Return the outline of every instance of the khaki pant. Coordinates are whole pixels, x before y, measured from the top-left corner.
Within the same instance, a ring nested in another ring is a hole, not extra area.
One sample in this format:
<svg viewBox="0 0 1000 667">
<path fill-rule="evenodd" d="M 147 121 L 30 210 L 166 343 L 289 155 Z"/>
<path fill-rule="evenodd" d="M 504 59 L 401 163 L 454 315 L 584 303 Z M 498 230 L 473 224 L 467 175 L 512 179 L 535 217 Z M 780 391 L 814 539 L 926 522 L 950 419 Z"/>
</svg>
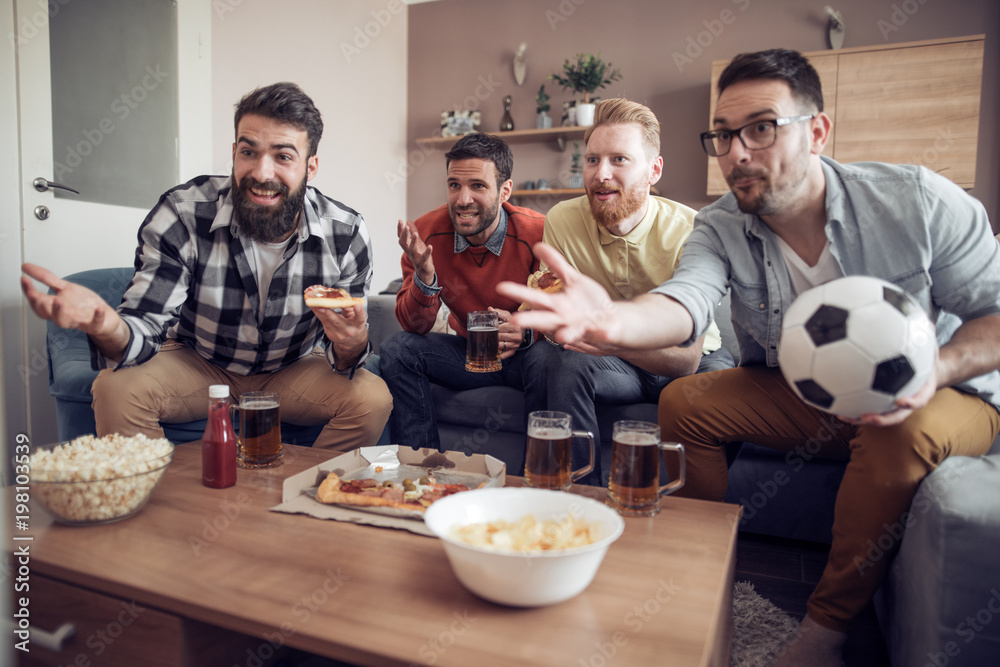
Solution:
<svg viewBox="0 0 1000 667">
<path fill-rule="evenodd" d="M 322 353 L 316 352 L 274 373 L 243 376 L 230 373 L 209 362 L 196 352 L 173 341 L 168 341 L 154 357 L 140 365 L 115 371 L 107 369 L 99 373 L 92 386 L 93 402 L 98 436 L 114 433 L 132 434 L 142 433 L 150 437 L 164 437 L 159 422 L 180 423 L 207 418 L 208 388 L 210 384 L 227 384 L 234 399 L 249 391 L 272 391 L 279 393 L 281 421 L 301 425 L 326 424 L 314 445 L 343 451 L 375 444 L 380 436 L 393 406 L 391 396 L 382 379 L 363 369 L 358 370 L 352 379 L 336 374 Z"/>
<path fill-rule="evenodd" d="M 687 484 L 677 495 L 720 501 L 725 497 L 728 473 L 723 443 L 745 441 L 785 451 L 800 450 L 808 440 L 810 454 L 849 461 L 836 499 L 831 549 L 827 566 L 808 603 L 809 615 L 820 625 L 845 632 L 882 583 L 912 500 L 922 479 L 951 455 L 977 456 L 988 452 L 1000 428 L 1000 416 L 992 406 L 977 397 L 951 389 L 938 390 L 932 401 L 896 427 L 851 426 L 805 404 L 797 397 L 776 368 L 752 367 L 718 371 L 674 380 L 660 395 L 659 420 L 664 440 L 682 441 L 687 451 Z M 873 562 L 867 555 L 872 544 L 884 545 L 891 539 L 892 545 L 884 556 Z"/>
</svg>

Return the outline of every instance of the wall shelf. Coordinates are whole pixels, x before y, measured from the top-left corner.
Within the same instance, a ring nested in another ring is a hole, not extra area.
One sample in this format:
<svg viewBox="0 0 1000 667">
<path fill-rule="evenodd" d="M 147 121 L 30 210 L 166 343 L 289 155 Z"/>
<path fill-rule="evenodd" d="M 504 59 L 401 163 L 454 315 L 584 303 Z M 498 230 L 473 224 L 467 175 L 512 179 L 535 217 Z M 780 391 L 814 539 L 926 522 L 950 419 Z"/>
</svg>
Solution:
<svg viewBox="0 0 1000 667">
<path fill-rule="evenodd" d="M 555 196 L 559 197 L 570 196 L 576 196 L 585 194 L 585 189 L 581 188 L 575 189 L 556 189 L 551 188 L 547 189 L 537 189 L 525 190 L 527 189 L 513 190 L 510 197 L 528 197 L 535 198 L 549 196 Z"/>
<path fill-rule="evenodd" d="M 559 150 L 565 150 L 565 139 L 570 138 L 582 138 L 588 127 L 556 127 L 558 128 L 542 129 L 514 130 L 507 132 L 486 132 L 488 134 L 502 138 L 509 144 L 539 142 L 554 140 Z M 416 138 L 416 143 L 420 144 L 443 145 L 451 145 L 460 140 L 460 136 L 437 136 L 431 137 Z"/>
</svg>

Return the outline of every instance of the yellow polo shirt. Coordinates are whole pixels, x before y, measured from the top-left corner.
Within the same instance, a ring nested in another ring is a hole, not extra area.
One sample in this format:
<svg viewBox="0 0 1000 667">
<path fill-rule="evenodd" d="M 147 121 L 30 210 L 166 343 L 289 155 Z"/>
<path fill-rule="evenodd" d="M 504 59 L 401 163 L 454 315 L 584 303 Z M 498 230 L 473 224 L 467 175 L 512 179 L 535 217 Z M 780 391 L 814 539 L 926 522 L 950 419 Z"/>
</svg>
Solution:
<svg viewBox="0 0 1000 667">
<path fill-rule="evenodd" d="M 591 213 L 587 197 L 583 196 L 557 203 L 546 215 L 542 240 L 561 252 L 570 264 L 602 285 L 613 300 L 625 300 L 649 291 L 671 278 L 678 264 L 683 244 L 691 232 L 696 211 L 681 204 L 660 197 L 650 196 L 647 213 L 637 226 L 624 236 L 616 236 L 597 223 Z M 721 336 L 714 321 L 706 332 L 703 355 L 721 348 Z"/>
</svg>

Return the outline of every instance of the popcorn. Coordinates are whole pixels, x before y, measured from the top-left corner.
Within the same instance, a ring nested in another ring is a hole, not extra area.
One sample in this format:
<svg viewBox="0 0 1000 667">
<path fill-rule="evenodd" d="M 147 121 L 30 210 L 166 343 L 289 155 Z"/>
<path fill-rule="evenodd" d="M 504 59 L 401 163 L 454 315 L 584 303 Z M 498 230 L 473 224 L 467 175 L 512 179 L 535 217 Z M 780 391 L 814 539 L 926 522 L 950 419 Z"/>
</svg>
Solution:
<svg viewBox="0 0 1000 667">
<path fill-rule="evenodd" d="M 82 436 L 70 442 L 34 452 L 30 460 L 33 492 L 59 521 L 70 523 L 85 523 L 105 521 L 125 517 L 141 509 L 171 460 L 174 445 L 165 439 L 152 439 L 140 434 L 130 437 L 115 434 L 101 438 Z"/>
</svg>

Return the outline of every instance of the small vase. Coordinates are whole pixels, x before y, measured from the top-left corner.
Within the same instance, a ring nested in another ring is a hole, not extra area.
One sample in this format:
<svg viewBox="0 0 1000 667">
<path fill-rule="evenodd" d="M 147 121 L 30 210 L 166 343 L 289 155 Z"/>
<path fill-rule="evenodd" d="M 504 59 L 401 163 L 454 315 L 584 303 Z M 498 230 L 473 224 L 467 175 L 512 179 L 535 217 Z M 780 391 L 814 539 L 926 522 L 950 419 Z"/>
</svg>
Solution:
<svg viewBox="0 0 1000 667">
<path fill-rule="evenodd" d="M 538 113 L 536 120 L 536 125 L 537 129 L 550 129 L 552 126 L 552 119 L 547 113 L 543 111 Z"/>
<path fill-rule="evenodd" d="M 578 189 L 583 187 L 583 177 L 582 173 L 578 172 L 573 172 L 570 174 L 568 186 L 573 189 Z"/>
<path fill-rule="evenodd" d="M 501 132 L 514 130 L 514 123 L 510 112 L 510 108 L 512 101 L 512 97 L 508 94 L 504 99 L 504 113 L 499 126 Z"/>
<path fill-rule="evenodd" d="M 576 124 L 579 126 L 589 126 L 593 124 L 594 113 L 596 104 L 591 103 L 581 103 L 576 105 Z"/>
</svg>

